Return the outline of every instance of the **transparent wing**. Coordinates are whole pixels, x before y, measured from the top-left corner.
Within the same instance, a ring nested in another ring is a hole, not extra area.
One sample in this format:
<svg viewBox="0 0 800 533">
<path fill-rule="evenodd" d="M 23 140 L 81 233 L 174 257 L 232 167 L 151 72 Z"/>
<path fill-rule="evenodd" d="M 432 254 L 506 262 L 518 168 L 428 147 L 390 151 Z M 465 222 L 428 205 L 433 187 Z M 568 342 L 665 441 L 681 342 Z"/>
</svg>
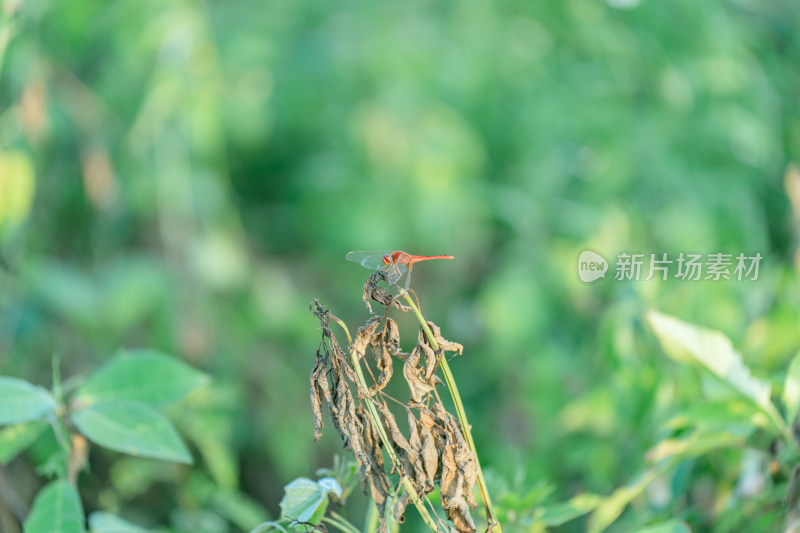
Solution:
<svg viewBox="0 0 800 533">
<path fill-rule="evenodd" d="M 369 269 L 376 270 L 386 267 L 382 260 L 384 255 L 393 253 L 393 251 L 387 250 L 380 251 L 352 251 L 346 254 L 345 258 L 349 261 L 356 262 Z"/>
<path fill-rule="evenodd" d="M 394 264 L 387 267 L 384 265 L 385 268 L 388 268 L 387 273 L 387 282 L 390 284 L 395 284 L 408 270 L 406 266 L 401 264 Z"/>
</svg>

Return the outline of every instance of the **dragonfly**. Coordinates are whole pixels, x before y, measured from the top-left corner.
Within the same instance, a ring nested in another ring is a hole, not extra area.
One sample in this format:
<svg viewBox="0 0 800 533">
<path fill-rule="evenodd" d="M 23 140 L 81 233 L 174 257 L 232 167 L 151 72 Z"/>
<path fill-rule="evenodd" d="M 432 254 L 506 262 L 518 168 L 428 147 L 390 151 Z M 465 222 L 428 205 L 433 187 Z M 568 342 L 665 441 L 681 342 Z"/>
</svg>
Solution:
<svg viewBox="0 0 800 533">
<path fill-rule="evenodd" d="M 374 270 L 381 270 L 386 272 L 386 281 L 391 284 L 396 284 L 403 274 L 408 274 L 406 278 L 405 288 L 409 289 L 411 271 L 415 263 L 422 261 L 434 259 L 454 259 L 454 257 L 449 255 L 434 255 L 428 256 L 412 255 L 402 251 L 390 250 L 382 251 L 352 251 L 346 254 L 345 258 L 350 261 L 356 262 L 367 268 Z"/>
</svg>

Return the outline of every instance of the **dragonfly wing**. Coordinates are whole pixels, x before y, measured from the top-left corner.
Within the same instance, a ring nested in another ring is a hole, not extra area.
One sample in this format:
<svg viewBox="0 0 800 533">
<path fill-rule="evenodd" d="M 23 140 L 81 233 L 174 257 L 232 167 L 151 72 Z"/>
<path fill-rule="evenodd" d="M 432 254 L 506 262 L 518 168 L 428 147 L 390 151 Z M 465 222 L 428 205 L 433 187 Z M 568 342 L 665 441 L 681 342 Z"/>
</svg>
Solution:
<svg viewBox="0 0 800 533">
<path fill-rule="evenodd" d="M 408 270 L 405 265 L 395 263 L 395 264 L 390 267 L 387 272 L 387 282 L 391 284 L 395 284 Z"/>
<path fill-rule="evenodd" d="M 353 251 L 346 254 L 345 258 L 350 261 L 356 262 L 367 268 L 374 270 L 380 269 L 386 266 L 383 262 L 384 255 L 393 253 L 391 251 L 387 251 Z"/>
</svg>

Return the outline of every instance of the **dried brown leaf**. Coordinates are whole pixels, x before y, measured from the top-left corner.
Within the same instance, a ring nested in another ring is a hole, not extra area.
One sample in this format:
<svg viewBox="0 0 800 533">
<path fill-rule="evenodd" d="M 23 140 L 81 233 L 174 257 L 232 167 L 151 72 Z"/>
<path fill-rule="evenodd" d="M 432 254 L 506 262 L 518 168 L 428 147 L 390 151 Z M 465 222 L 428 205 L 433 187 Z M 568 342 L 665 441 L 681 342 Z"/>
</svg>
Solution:
<svg viewBox="0 0 800 533">
<path fill-rule="evenodd" d="M 455 529 L 447 525 L 446 530 L 474 533 L 476 528 L 469 511 L 477 506 L 473 492 L 477 477 L 477 461 L 467 445 L 458 422 L 430 392 L 442 381 L 434 373 L 445 351 L 463 353 L 462 345 L 445 340 L 435 323 L 427 323 L 441 349 L 434 351 L 422 331 L 418 334 L 418 344 L 410 354 L 401 352 L 399 330 L 395 321 L 387 317 L 384 327 L 379 330 L 383 317 L 372 317 L 360 328 L 348 354 L 338 343 L 331 330 L 331 322 L 338 319 L 313 300 L 311 310 L 320 321 L 323 336 L 310 377 L 310 392 L 314 423 L 315 439 L 320 438 L 322 427 L 322 401 L 327 402 L 333 424 L 339 433 L 346 449 L 354 454 L 358 463 L 362 487 L 375 501 L 382 517 L 393 489 L 384 467 L 383 446 L 376 423 L 383 426 L 399 462 L 391 466 L 414 485 L 412 489 L 421 496 L 431 493 L 437 480 L 441 488 L 441 504 Z M 393 356 L 404 360 L 403 374 L 411 392 L 407 410 L 409 429 L 408 438 L 404 435 L 385 402 L 374 402 L 380 413 L 381 421 L 374 421 L 354 397 L 350 386 L 355 383 L 360 398 L 375 394 L 386 386 L 391 379 L 393 371 Z M 366 354 L 367 346 L 372 351 L 381 374 L 370 391 L 364 390 L 351 364 L 357 364 Z M 377 271 L 365 286 L 364 298 L 369 308 L 368 299 L 407 310 L 396 302 L 377 284 L 385 279 Z M 400 521 L 412 494 L 405 490 L 393 506 L 392 513 Z M 408 408 L 420 410 L 418 420 Z M 420 363 L 424 353 L 425 359 L 424 368 Z"/>
<path fill-rule="evenodd" d="M 410 307 L 400 304 L 397 298 L 390 295 L 388 291 L 378 285 L 381 282 L 386 282 L 386 272 L 379 270 L 370 275 L 364 286 L 364 290 L 362 295 L 362 299 L 367 307 L 368 311 L 372 314 L 373 312 L 369 300 L 373 300 L 387 307 L 394 307 L 404 312 L 411 311 Z"/>
<path fill-rule="evenodd" d="M 381 371 L 374 386 L 369 389 L 371 393 L 381 390 L 388 384 L 393 374 L 393 369 L 392 356 L 406 355 L 401 352 L 400 347 L 399 330 L 395 321 L 387 317 L 386 323 L 382 331 L 374 335 L 371 340 L 370 345 L 372 351 L 375 357 L 377 368 Z"/>
<path fill-rule="evenodd" d="M 417 421 L 410 409 L 407 413 L 408 421 L 410 432 L 408 441 L 410 446 L 414 451 L 418 453 L 421 449 L 422 444 L 417 425 Z"/>
<path fill-rule="evenodd" d="M 359 381 L 355 372 L 349 363 L 344 353 L 338 344 L 334 344 L 334 348 L 332 356 L 332 364 L 336 373 L 340 375 L 343 373 L 349 382 L 356 384 L 358 386 Z M 333 341 L 335 342 L 335 337 Z"/>
<path fill-rule="evenodd" d="M 404 458 L 406 461 L 406 472 L 412 478 L 414 486 L 419 494 L 427 493 L 427 478 L 421 458 L 418 453 L 421 451 L 421 441 L 416 426 L 416 422 L 410 411 L 408 412 L 409 426 L 411 429 L 408 441 L 410 446 L 414 450 L 414 454 Z"/>
<path fill-rule="evenodd" d="M 393 374 L 393 368 L 391 356 L 389 352 L 385 348 L 380 345 L 373 344 L 371 347 L 376 360 L 376 365 L 380 373 L 374 385 L 370 389 L 370 394 L 372 395 L 378 391 L 383 390 L 388 384 Z"/>
<path fill-rule="evenodd" d="M 434 351 L 427 336 L 421 327 L 418 336 L 418 346 L 426 356 L 426 363 L 424 376 L 427 383 L 431 383 L 434 381 L 442 382 L 439 379 L 434 377 L 434 373 L 438 367 L 439 362 L 445 351 L 455 352 L 460 356 L 463 352 L 463 345 L 449 341 L 443 338 L 441 334 L 441 330 L 435 323 L 428 321 L 427 324 L 440 350 Z"/>
<path fill-rule="evenodd" d="M 316 384 L 319 392 L 325 400 L 329 405 L 333 403 L 333 398 L 327 376 L 328 372 L 328 368 L 324 367 L 323 370 L 318 373 L 316 377 Z"/>
<path fill-rule="evenodd" d="M 437 402 L 433 404 L 434 410 L 424 407 L 420 407 L 420 425 L 424 426 L 434 437 L 434 444 L 438 454 L 444 447 L 444 446 L 453 440 L 446 426 L 446 422 L 441 418 L 447 414 L 440 402 Z"/>
<path fill-rule="evenodd" d="M 421 440 L 421 445 L 420 454 L 428 484 L 433 488 L 438 467 L 438 461 L 439 457 L 435 442 L 434 436 L 428 427 L 420 421 L 417 425 Z"/>
<path fill-rule="evenodd" d="M 432 431 L 436 425 L 435 414 L 427 408 L 422 408 L 424 409 L 420 409 L 420 413 L 419 424 L 425 427 L 428 431 Z"/>
<path fill-rule="evenodd" d="M 427 466 L 423 456 L 423 441 L 421 437 L 417 421 L 409 409 L 408 416 L 408 422 L 410 430 L 410 435 L 408 441 L 411 448 L 415 451 L 415 455 L 408 458 L 413 471 L 414 480 L 418 493 L 423 494 L 427 494 L 434 489 L 434 480 L 433 476 L 429 476 Z M 434 475 L 435 473 L 435 463 L 436 459 L 434 459 Z M 436 453 L 434 448 L 434 457 L 436 457 Z"/>
<path fill-rule="evenodd" d="M 441 493 L 441 504 L 447 515 L 459 532 L 475 533 L 476 529 L 468 508 L 467 503 L 464 499 L 463 474 L 459 471 L 456 461 L 456 446 L 452 444 L 447 444 L 444 449 L 442 455 L 442 476 L 440 481 Z"/>
<path fill-rule="evenodd" d="M 315 410 L 315 437 L 321 428 L 321 409 L 320 394 L 327 400 L 332 421 L 343 440 L 345 449 L 353 452 L 365 475 L 369 475 L 372 470 L 372 461 L 363 438 L 363 425 L 356 412 L 356 404 L 347 381 L 358 383 L 355 373 L 348 363 L 343 352 L 331 330 L 331 321 L 335 318 L 314 299 L 311 304 L 311 311 L 319 319 L 322 330 L 322 340 L 317 353 L 318 363 L 312 373 L 312 384 L 318 391 L 311 394 L 312 410 L 319 407 L 319 418 Z M 331 371 L 332 381 L 328 381 L 326 371 Z"/>
<path fill-rule="evenodd" d="M 375 502 L 378 510 L 379 516 L 384 516 L 386 504 L 389 496 L 391 492 L 391 488 L 385 476 L 372 476 L 367 479 L 370 495 Z"/>
<path fill-rule="evenodd" d="M 352 347 L 362 358 L 365 353 L 366 347 L 372 343 L 375 332 L 381 322 L 381 317 L 373 316 L 367 322 L 367 323 L 358 330 L 358 334 L 355 341 L 353 342 Z"/>
<path fill-rule="evenodd" d="M 441 348 L 447 351 L 453 352 L 457 352 L 457 355 L 463 355 L 463 345 L 453 342 L 447 340 L 443 338 L 441 334 L 441 330 L 435 323 L 428 321 L 427 323 L 432 332 L 435 339 Z"/>
<path fill-rule="evenodd" d="M 418 365 L 421 356 L 419 343 L 416 348 L 412 351 L 406 360 L 403 367 L 403 373 L 410 390 L 412 400 L 417 403 L 421 403 L 425 395 L 432 391 L 433 387 L 423 378 L 424 373 Z"/>
<path fill-rule="evenodd" d="M 320 378 L 320 375 L 324 376 L 327 370 L 326 365 L 322 362 L 318 352 L 317 360 L 310 376 L 310 395 L 312 407 L 312 411 L 314 416 L 314 440 L 318 441 L 321 436 L 324 425 L 322 418 L 321 406 L 320 389 L 318 382 Z"/>
<path fill-rule="evenodd" d="M 376 430 L 373 425 L 371 419 L 365 412 L 361 405 L 358 412 L 361 419 L 364 430 L 364 438 L 365 444 L 370 453 L 373 464 L 377 466 L 369 476 L 365 475 L 364 469 L 360 469 L 360 473 L 362 488 L 366 493 L 367 486 L 371 496 L 377 505 L 380 517 L 384 515 L 386 502 L 391 491 L 391 487 L 384 470 L 383 457 L 381 450 L 382 445 Z"/>
<path fill-rule="evenodd" d="M 424 376 L 425 381 L 429 383 L 431 378 L 437 367 L 437 353 L 435 353 L 433 349 L 428 343 L 424 332 L 420 329 L 418 336 L 418 346 L 425 355 L 425 360 L 426 360 Z M 439 354 L 443 354 L 443 350 L 440 349 Z"/>
<path fill-rule="evenodd" d="M 369 473 L 371 466 L 371 462 L 364 448 L 362 435 L 363 427 L 355 412 L 355 402 L 349 387 L 344 379 L 339 379 L 334 393 L 334 403 L 330 407 L 333 421 L 343 440 L 345 449 L 353 452 L 357 460 Z"/>
<path fill-rule="evenodd" d="M 370 416 L 365 411 L 363 406 L 359 406 L 358 413 L 364 429 L 363 436 L 366 448 L 369 450 L 374 464 L 378 467 L 380 472 L 383 472 L 384 463 L 383 458 L 383 454 L 381 453 L 382 443 L 376 429 L 373 424 Z"/>
<path fill-rule="evenodd" d="M 405 521 L 404 516 L 403 516 L 408 503 L 410 498 L 410 494 L 406 491 L 404 491 L 395 503 L 392 509 L 394 518 L 399 525 Z"/>
<path fill-rule="evenodd" d="M 448 519 L 450 519 L 457 530 L 462 533 L 476 533 L 476 527 L 469 510 L 467 502 L 461 497 L 449 499 L 443 506 Z"/>
<path fill-rule="evenodd" d="M 400 344 L 400 338 L 399 329 L 396 321 L 390 318 L 387 318 L 384 330 L 382 333 L 381 341 L 390 353 L 392 356 L 397 356 L 401 353 Z"/>
<path fill-rule="evenodd" d="M 70 435 L 71 446 L 72 445 L 67 464 L 67 478 L 71 484 L 75 485 L 77 477 L 86 465 L 89 453 L 89 442 L 83 435 L 76 433 Z"/>
<path fill-rule="evenodd" d="M 379 516 L 383 516 L 386 503 L 392 489 L 384 470 L 383 463 L 383 456 L 381 450 L 382 444 L 370 417 L 360 404 L 357 413 L 364 429 L 363 434 L 364 447 L 370 455 L 371 464 L 375 467 L 368 473 L 365 468 L 359 468 L 359 473 L 362 489 L 365 493 L 369 492 L 376 504 L 379 512 Z"/>
<path fill-rule="evenodd" d="M 473 454 L 466 445 L 466 441 L 456 420 L 450 414 L 445 412 L 443 417 L 446 421 L 446 443 L 443 447 L 441 461 L 441 476 L 440 480 L 442 507 L 458 531 L 471 533 L 475 531 L 475 525 L 469 511 L 475 509 L 477 505 L 472 491 L 477 477 L 477 465 Z"/>
<path fill-rule="evenodd" d="M 450 416 L 449 423 L 452 432 L 456 440 L 455 461 L 460 474 L 463 476 L 462 481 L 464 496 L 472 511 L 478 506 L 474 496 L 473 488 L 477 480 L 477 462 L 474 454 L 470 449 L 462 433 L 458 423 Z"/>
<path fill-rule="evenodd" d="M 441 455 L 441 475 L 440 479 L 441 495 L 442 499 L 454 497 L 458 489 L 456 481 L 457 481 L 458 469 L 455 460 L 455 446 L 452 444 L 448 444 L 443 447 Z"/>
<path fill-rule="evenodd" d="M 395 418 L 385 403 L 380 402 L 376 402 L 382 418 L 383 424 L 391 441 L 395 446 L 396 449 L 401 450 L 407 455 L 411 455 L 416 453 L 411 447 L 408 441 L 403 435 L 398 426 Z"/>
</svg>

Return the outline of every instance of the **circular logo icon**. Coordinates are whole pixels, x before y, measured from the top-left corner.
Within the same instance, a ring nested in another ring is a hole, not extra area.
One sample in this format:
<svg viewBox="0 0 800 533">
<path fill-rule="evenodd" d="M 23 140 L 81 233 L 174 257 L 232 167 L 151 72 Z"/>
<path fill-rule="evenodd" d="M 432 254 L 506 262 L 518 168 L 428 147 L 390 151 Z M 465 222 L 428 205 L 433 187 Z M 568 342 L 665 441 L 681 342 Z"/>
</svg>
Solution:
<svg viewBox="0 0 800 533">
<path fill-rule="evenodd" d="M 585 250 L 580 255 L 578 261 L 578 273 L 579 277 L 583 282 L 590 283 L 595 281 L 600 278 L 604 278 L 605 274 L 608 269 L 608 263 L 603 257 L 595 252 L 589 250 Z"/>
</svg>

